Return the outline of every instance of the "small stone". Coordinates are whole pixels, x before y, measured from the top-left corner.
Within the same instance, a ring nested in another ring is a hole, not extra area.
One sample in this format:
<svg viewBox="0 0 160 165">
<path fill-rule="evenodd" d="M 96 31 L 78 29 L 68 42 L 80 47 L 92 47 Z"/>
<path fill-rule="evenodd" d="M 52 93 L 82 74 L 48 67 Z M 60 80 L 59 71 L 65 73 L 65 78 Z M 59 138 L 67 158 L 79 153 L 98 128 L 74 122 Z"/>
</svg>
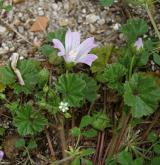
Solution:
<svg viewBox="0 0 160 165">
<path fill-rule="evenodd" d="M 18 17 L 21 18 L 23 17 L 23 14 L 22 13 L 18 13 Z"/>
<path fill-rule="evenodd" d="M 6 49 L 2 48 L 0 48 L 0 55 L 2 55 L 8 53 L 8 51 Z"/>
<path fill-rule="evenodd" d="M 69 3 L 66 3 L 65 1 L 64 5 L 64 9 L 68 11 L 69 9 Z"/>
<path fill-rule="evenodd" d="M 113 29 L 116 31 L 120 29 L 119 28 L 121 27 L 121 24 L 117 23 L 113 25 Z"/>
<path fill-rule="evenodd" d="M 91 33 L 95 33 L 96 31 L 95 25 L 94 27 L 91 23 L 90 25 L 90 31 Z"/>
<path fill-rule="evenodd" d="M 99 21 L 100 17 L 94 14 L 90 14 L 86 16 L 86 19 L 87 23 L 95 23 L 98 19 Z"/>
<path fill-rule="evenodd" d="M 18 30 L 20 33 L 24 33 L 24 27 L 22 26 L 18 26 Z"/>
<path fill-rule="evenodd" d="M 0 25 L 0 34 L 4 34 L 7 30 L 5 27 Z"/>
<path fill-rule="evenodd" d="M 62 19 L 64 20 L 60 20 L 59 23 L 60 26 L 67 26 L 69 24 L 69 20 L 67 19 Z"/>
<path fill-rule="evenodd" d="M 85 14 L 86 13 L 86 9 L 84 9 L 86 8 L 82 9 L 82 13 Z"/>
<path fill-rule="evenodd" d="M 38 9 L 38 15 L 40 16 L 44 16 L 44 12 L 42 8 L 40 6 Z"/>
<path fill-rule="evenodd" d="M 39 16 L 44 16 L 44 11 L 43 10 L 39 10 L 38 13 Z"/>
<path fill-rule="evenodd" d="M 100 25 L 104 25 L 105 23 L 105 19 L 101 19 L 96 22 Z"/>
<path fill-rule="evenodd" d="M 58 5 L 55 3 L 52 4 L 52 9 L 55 10 L 59 9 L 58 8 Z"/>
</svg>

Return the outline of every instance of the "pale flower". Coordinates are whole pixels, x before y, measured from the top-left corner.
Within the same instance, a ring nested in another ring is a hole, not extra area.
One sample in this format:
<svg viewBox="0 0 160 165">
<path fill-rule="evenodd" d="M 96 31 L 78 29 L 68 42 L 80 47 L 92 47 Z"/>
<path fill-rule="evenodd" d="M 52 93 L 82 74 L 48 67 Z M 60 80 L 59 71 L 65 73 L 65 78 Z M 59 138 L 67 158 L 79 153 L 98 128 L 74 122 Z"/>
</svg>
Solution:
<svg viewBox="0 0 160 165">
<path fill-rule="evenodd" d="M 4 153 L 1 149 L 0 151 L 0 162 L 2 160 L 4 156 Z"/>
<path fill-rule="evenodd" d="M 94 37 L 87 38 L 86 40 L 81 43 L 80 42 L 80 32 L 71 32 L 69 29 L 66 33 L 65 38 L 65 46 L 63 45 L 61 41 L 57 39 L 53 39 L 54 48 L 60 49 L 59 50 L 58 56 L 63 56 L 64 60 L 68 63 L 72 63 L 70 62 L 77 63 L 83 63 L 88 65 L 91 66 L 93 61 L 95 61 L 97 58 L 97 56 L 93 54 L 89 54 L 89 52 L 94 48 L 98 46 L 94 43 Z"/>
<path fill-rule="evenodd" d="M 138 50 L 142 48 L 143 48 L 143 42 L 142 38 L 138 38 L 134 45 L 136 48 Z"/>
<path fill-rule="evenodd" d="M 69 110 L 68 103 L 66 102 L 60 102 L 60 103 L 59 107 L 60 111 L 65 112 Z"/>
</svg>

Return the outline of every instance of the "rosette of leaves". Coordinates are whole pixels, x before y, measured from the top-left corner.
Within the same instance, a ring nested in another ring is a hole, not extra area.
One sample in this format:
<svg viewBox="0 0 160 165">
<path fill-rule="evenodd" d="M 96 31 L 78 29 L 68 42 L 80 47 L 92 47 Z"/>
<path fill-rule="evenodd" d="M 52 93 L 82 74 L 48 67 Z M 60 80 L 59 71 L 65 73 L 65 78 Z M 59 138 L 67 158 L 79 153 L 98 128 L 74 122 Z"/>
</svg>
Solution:
<svg viewBox="0 0 160 165">
<path fill-rule="evenodd" d="M 151 76 L 147 76 L 139 73 L 140 74 L 133 74 L 132 79 L 131 77 L 130 81 L 126 82 L 124 86 L 124 100 L 125 104 L 131 107 L 131 111 L 133 116 L 137 118 L 138 118 L 152 114 L 156 109 L 157 108 L 160 101 L 160 88 L 157 84 L 155 78 Z"/>
<path fill-rule="evenodd" d="M 127 70 L 122 64 L 118 63 L 113 63 L 115 64 L 109 64 L 105 70 L 103 74 L 103 77 L 104 79 L 107 83 L 108 87 L 119 92 L 120 93 L 124 92 L 123 91 L 123 86 L 124 76 L 126 75 L 127 71 Z"/>
<path fill-rule="evenodd" d="M 41 132 L 47 124 L 47 119 L 38 111 L 33 110 L 32 106 L 30 105 L 26 105 L 26 106 L 19 110 L 14 118 L 14 124 L 17 128 L 20 135 L 24 136 L 27 135 L 31 135 Z"/>
<path fill-rule="evenodd" d="M 57 91 L 61 93 L 62 95 L 62 97 L 64 101 L 69 103 L 69 106 L 75 107 L 79 107 L 81 104 L 84 98 L 84 94 L 83 92 L 86 86 L 86 84 L 84 80 L 77 74 L 71 73 L 66 73 L 68 74 L 64 74 L 60 76 L 56 84 L 56 87 Z"/>
<path fill-rule="evenodd" d="M 145 34 L 148 30 L 148 26 L 146 22 L 142 19 L 129 19 L 126 24 L 123 25 L 121 29 L 121 30 L 126 37 L 129 43 L 132 43 L 136 41 L 138 37 L 139 37 Z"/>
</svg>

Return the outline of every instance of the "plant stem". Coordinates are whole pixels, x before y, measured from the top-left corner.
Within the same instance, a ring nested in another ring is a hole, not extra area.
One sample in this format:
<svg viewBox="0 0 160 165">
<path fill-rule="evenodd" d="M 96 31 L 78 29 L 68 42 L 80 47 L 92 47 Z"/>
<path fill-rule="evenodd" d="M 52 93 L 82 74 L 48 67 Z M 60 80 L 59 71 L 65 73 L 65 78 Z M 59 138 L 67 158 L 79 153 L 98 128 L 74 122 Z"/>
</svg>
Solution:
<svg viewBox="0 0 160 165">
<path fill-rule="evenodd" d="M 67 157 L 61 160 L 53 162 L 51 165 L 58 165 L 70 160 L 74 159 L 75 156 L 70 156 L 68 157 Z"/>
<path fill-rule="evenodd" d="M 151 12 L 149 8 L 148 4 L 146 4 L 146 10 L 151 22 L 153 27 L 154 27 L 155 32 L 157 35 L 160 41 L 160 33 L 155 22 Z"/>
<path fill-rule="evenodd" d="M 30 154 L 27 147 L 25 147 L 25 149 L 27 153 L 29 160 L 31 164 L 32 165 L 33 165 L 33 161 L 31 157 L 30 158 Z"/>
<path fill-rule="evenodd" d="M 75 146 L 75 149 L 77 149 L 80 141 L 81 135 L 79 135 Z"/>
<path fill-rule="evenodd" d="M 141 141 L 144 141 L 147 137 L 147 136 L 151 130 L 157 122 L 160 116 L 160 112 L 158 111 L 159 112 L 155 113 L 154 119 L 151 124 L 150 124 L 148 128 L 144 133 L 142 136 Z"/>
<path fill-rule="evenodd" d="M 134 63 L 135 59 L 135 53 L 132 58 L 129 70 L 129 74 L 128 79 L 130 80 L 132 76 L 133 68 Z"/>
<path fill-rule="evenodd" d="M 45 131 L 47 140 L 48 142 L 49 147 L 51 154 L 52 157 L 55 161 L 56 159 L 55 152 L 54 151 L 51 140 L 49 136 L 49 131 L 48 133 L 47 128 Z"/>
<path fill-rule="evenodd" d="M 66 141 L 65 136 L 64 123 L 64 118 L 63 116 L 60 120 L 60 123 L 61 125 L 59 129 L 60 141 L 61 141 L 62 153 L 63 158 L 66 158 L 67 156 L 66 151 L 65 153 L 66 147 Z M 64 165 L 67 165 L 66 161 Z"/>
</svg>

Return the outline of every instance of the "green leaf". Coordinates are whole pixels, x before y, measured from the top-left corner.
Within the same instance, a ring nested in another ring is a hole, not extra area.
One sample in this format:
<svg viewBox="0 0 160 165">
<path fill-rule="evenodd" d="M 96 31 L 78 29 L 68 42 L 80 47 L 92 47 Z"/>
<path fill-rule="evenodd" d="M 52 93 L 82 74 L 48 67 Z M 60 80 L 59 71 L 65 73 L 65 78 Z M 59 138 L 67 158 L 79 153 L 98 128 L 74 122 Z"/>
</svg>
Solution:
<svg viewBox="0 0 160 165">
<path fill-rule="evenodd" d="M 153 59 L 156 64 L 159 65 L 160 65 L 160 55 L 156 53 L 153 54 Z"/>
<path fill-rule="evenodd" d="M 156 144 L 153 148 L 153 150 L 156 154 L 160 155 L 160 144 Z"/>
<path fill-rule="evenodd" d="M 38 78 L 39 82 L 38 80 L 38 84 L 40 87 L 44 87 L 46 83 L 47 85 L 49 78 L 49 71 L 48 70 L 44 68 L 44 69 L 41 70 L 38 74 Z"/>
<path fill-rule="evenodd" d="M 71 133 L 73 137 L 78 137 L 81 133 L 80 128 L 76 127 L 75 127 L 71 129 Z"/>
<path fill-rule="evenodd" d="M 21 148 L 25 147 L 25 140 L 23 139 L 18 139 L 16 142 L 15 147 L 17 148 Z"/>
<path fill-rule="evenodd" d="M 18 94 L 22 92 L 26 93 L 27 94 L 31 93 L 33 90 L 35 86 L 38 82 L 39 81 L 38 79 L 39 73 L 41 69 L 40 64 L 41 63 L 36 60 L 30 59 L 28 60 L 24 59 L 26 60 L 22 60 L 18 62 L 18 67 L 21 73 L 23 79 L 25 83 L 25 85 L 23 86 L 19 85 L 19 83 L 16 83 L 14 87 L 14 91 L 17 95 Z"/>
<path fill-rule="evenodd" d="M 5 5 L 7 6 L 3 6 L 3 9 L 7 12 L 11 11 L 12 10 L 12 6 L 10 5 Z"/>
<path fill-rule="evenodd" d="M 32 135 L 42 131 L 47 124 L 47 119 L 42 115 L 41 115 L 39 111 L 37 111 L 33 110 L 31 106 L 29 105 L 27 105 L 19 111 L 17 115 L 17 116 L 14 117 L 14 124 L 18 129 L 19 134 L 23 136 L 28 135 Z"/>
<path fill-rule="evenodd" d="M 151 52 L 154 48 L 154 44 L 151 39 L 147 39 L 149 40 L 143 41 L 143 48 L 141 52 L 140 50 L 140 54 L 137 55 L 137 61 L 136 61 L 138 66 L 143 66 L 147 64 L 150 56 L 151 54 Z"/>
<path fill-rule="evenodd" d="M 4 85 L 10 85 L 14 83 L 16 81 L 16 77 L 14 73 L 9 65 L 7 65 L 0 68 L 0 83 L 2 83 Z"/>
<path fill-rule="evenodd" d="M 83 164 L 86 165 L 93 165 L 93 162 L 92 161 L 87 159 L 83 159 Z"/>
<path fill-rule="evenodd" d="M 82 117 L 80 124 L 80 128 L 83 128 L 91 124 L 92 122 L 93 121 L 91 116 L 87 115 L 86 115 Z"/>
<path fill-rule="evenodd" d="M 84 94 L 83 92 L 85 88 L 86 84 L 84 80 L 82 80 L 82 79 L 78 74 L 74 74 L 68 73 L 66 74 L 64 74 L 60 76 L 56 85 L 57 90 L 61 93 L 62 93 L 63 99 L 64 100 L 69 103 L 69 106 L 75 107 L 79 107 L 84 98 Z"/>
<path fill-rule="evenodd" d="M 37 144 L 35 140 L 31 140 L 31 142 L 30 140 L 27 146 L 28 149 L 33 149 L 37 148 Z"/>
<path fill-rule="evenodd" d="M 95 150 L 89 148 L 87 149 L 82 150 L 82 153 L 81 156 L 85 157 L 83 156 L 88 156 L 94 154 L 95 152 Z"/>
<path fill-rule="evenodd" d="M 110 88 L 117 91 L 121 93 L 123 92 L 123 84 L 122 84 L 124 77 L 125 76 L 127 71 L 125 67 L 122 65 L 118 63 L 113 63 L 115 64 L 109 64 L 105 70 L 103 74 L 103 76 L 109 87 Z"/>
<path fill-rule="evenodd" d="M 157 84 L 154 77 L 150 76 L 146 76 L 142 74 L 134 74 L 129 82 L 126 82 L 124 86 L 125 91 L 124 96 L 124 101 L 126 105 L 130 106 L 132 111 L 132 115 L 137 118 L 138 118 L 152 114 L 157 108 L 160 100 L 160 88 Z"/>
<path fill-rule="evenodd" d="M 0 136 L 3 136 L 5 132 L 5 128 L 1 127 L 0 128 Z"/>
<path fill-rule="evenodd" d="M 110 127 L 110 121 L 106 113 L 100 112 L 93 115 L 93 120 L 91 124 L 93 127 L 94 128 L 98 130 L 103 131 L 105 128 Z"/>
<path fill-rule="evenodd" d="M 159 165 L 160 161 L 160 157 L 156 157 L 151 160 L 151 165 Z"/>
<path fill-rule="evenodd" d="M 92 52 L 92 53 L 97 55 L 98 56 L 97 60 L 94 61 L 91 67 L 92 73 L 100 72 L 103 71 L 107 64 L 110 57 L 112 53 L 113 47 L 112 45 L 107 45 L 99 48 L 95 48 Z"/>
<path fill-rule="evenodd" d="M 112 5 L 113 4 L 113 0 L 99 0 L 100 2 L 103 6 L 107 6 L 107 7 Z"/>
<path fill-rule="evenodd" d="M 148 141 L 153 143 L 157 141 L 158 137 L 156 133 L 152 131 L 152 132 L 149 133 L 147 139 Z"/>
<path fill-rule="evenodd" d="M 139 157 L 141 158 L 136 158 L 133 163 L 133 165 L 143 165 L 143 158 Z"/>
<path fill-rule="evenodd" d="M 51 46 L 46 44 L 44 45 L 40 48 L 41 53 L 48 58 L 49 62 L 49 63 L 57 65 L 61 63 L 62 62 L 62 58 L 57 55 L 57 49 L 54 49 L 53 46 Z"/>
<path fill-rule="evenodd" d="M 118 156 L 118 162 L 122 165 L 132 165 L 132 159 L 131 155 L 127 152 L 126 151 L 122 151 Z"/>
<path fill-rule="evenodd" d="M 88 138 L 95 137 L 97 135 L 97 131 L 96 130 L 91 128 L 92 129 L 86 130 L 88 131 L 84 131 L 83 130 L 82 135 Z"/>
<path fill-rule="evenodd" d="M 52 42 L 53 39 L 59 39 L 63 44 L 65 40 L 66 29 L 62 28 L 61 28 L 57 30 L 56 30 L 53 32 L 49 32 L 47 35 L 47 40 L 48 42 Z"/>
<path fill-rule="evenodd" d="M 98 89 L 96 81 L 92 78 L 90 77 L 86 74 L 80 74 L 80 75 L 84 81 L 85 81 L 86 85 L 83 92 L 84 93 L 84 97 L 90 102 L 94 102 L 96 100 L 97 96 L 97 89 Z"/>
<path fill-rule="evenodd" d="M 148 26 L 146 22 L 144 20 L 140 19 L 129 19 L 125 25 L 123 25 L 121 30 L 127 38 L 130 43 L 132 43 L 136 41 L 138 37 L 139 37 L 145 34 L 148 30 Z"/>
<path fill-rule="evenodd" d="M 72 161 L 70 165 L 80 165 L 81 163 L 79 156 L 78 158 L 76 158 Z"/>
</svg>

